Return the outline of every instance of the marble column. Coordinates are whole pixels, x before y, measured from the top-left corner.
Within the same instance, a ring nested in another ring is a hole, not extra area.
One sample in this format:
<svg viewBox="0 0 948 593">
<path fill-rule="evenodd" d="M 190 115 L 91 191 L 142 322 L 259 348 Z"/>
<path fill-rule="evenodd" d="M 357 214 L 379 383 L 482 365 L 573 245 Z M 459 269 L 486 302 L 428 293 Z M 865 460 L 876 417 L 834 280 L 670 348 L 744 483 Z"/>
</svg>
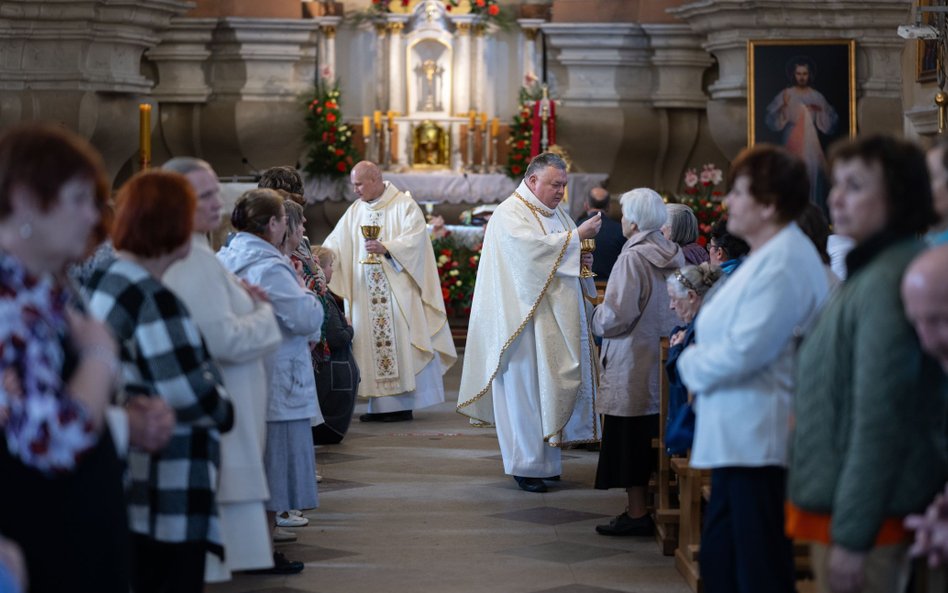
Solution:
<svg viewBox="0 0 948 593">
<path fill-rule="evenodd" d="M 376 40 L 375 76 L 376 84 L 376 90 L 375 105 L 376 109 L 384 111 L 389 107 L 387 67 L 386 53 L 387 49 L 386 36 L 388 31 L 386 25 L 382 24 L 375 24 Z"/>
<path fill-rule="evenodd" d="M 539 80 L 541 64 L 539 63 L 540 53 L 538 52 L 537 41 L 539 34 L 539 26 L 546 22 L 542 19 L 518 19 L 517 22 L 522 31 L 521 41 L 522 45 L 521 86 L 529 78 Z"/>
<path fill-rule="evenodd" d="M 408 16 L 392 17 L 388 25 L 389 33 L 389 68 L 388 109 L 398 114 L 405 114 L 405 100 L 406 90 L 404 85 L 406 75 L 403 37 L 402 33 Z"/>
<path fill-rule="evenodd" d="M 487 111 L 487 96 L 488 86 L 486 68 L 486 28 L 484 24 L 474 25 L 474 49 L 473 104 L 471 108 L 479 112 Z"/>
<path fill-rule="evenodd" d="M 335 38 L 338 24 L 342 21 L 342 17 L 324 17 L 319 20 L 321 24 L 320 29 L 321 34 L 318 55 L 319 75 L 334 81 L 337 75 L 335 44 Z M 325 73 L 329 74 L 328 78 Z"/>
<path fill-rule="evenodd" d="M 459 15 L 451 17 L 456 26 L 454 60 L 453 66 L 454 70 L 453 77 L 453 115 L 459 115 L 465 114 L 471 110 L 471 30 L 474 17 L 470 15 Z"/>
</svg>

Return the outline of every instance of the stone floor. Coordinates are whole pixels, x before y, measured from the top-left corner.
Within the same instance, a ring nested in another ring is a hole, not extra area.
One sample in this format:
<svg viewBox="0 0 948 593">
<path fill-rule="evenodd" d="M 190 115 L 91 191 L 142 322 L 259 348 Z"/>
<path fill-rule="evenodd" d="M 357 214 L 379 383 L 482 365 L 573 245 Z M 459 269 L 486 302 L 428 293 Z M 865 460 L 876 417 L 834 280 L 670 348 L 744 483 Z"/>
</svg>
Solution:
<svg viewBox="0 0 948 593">
<path fill-rule="evenodd" d="M 598 535 L 593 527 L 622 510 L 625 496 L 622 491 L 599 491 L 592 489 L 597 453 L 575 450 L 564 452 L 563 479 L 545 495 L 520 491 L 511 478 L 504 475 L 494 430 L 472 428 L 455 410 L 461 362 L 444 377 L 448 402 L 416 413 L 413 422 L 386 424 L 362 424 L 355 420 L 343 444 L 317 448 L 317 464 L 324 479 L 320 486 L 320 508 L 305 512 L 311 525 L 296 529 L 297 543 L 277 545 L 288 557 L 306 562 L 303 573 L 289 577 L 238 575 L 233 582 L 208 587 L 208 593 L 362 593 L 457 593 L 489 591 L 493 593 L 687 593 L 689 589 L 674 568 L 672 558 L 662 556 L 652 538 L 611 538 Z"/>
</svg>

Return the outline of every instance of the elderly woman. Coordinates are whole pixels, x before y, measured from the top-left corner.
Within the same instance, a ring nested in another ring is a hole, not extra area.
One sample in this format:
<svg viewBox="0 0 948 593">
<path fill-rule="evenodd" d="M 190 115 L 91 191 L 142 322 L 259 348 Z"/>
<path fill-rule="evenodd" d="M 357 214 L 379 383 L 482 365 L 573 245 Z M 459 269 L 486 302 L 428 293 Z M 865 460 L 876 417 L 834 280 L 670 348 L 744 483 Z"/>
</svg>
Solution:
<svg viewBox="0 0 948 593">
<path fill-rule="evenodd" d="M 223 380 L 235 409 L 235 426 L 221 439 L 221 460 L 218 502 L 222 535 L 226 554 L 223 563 L 212 555 L 207 558 L 206 581 L 213 582 L 229 579 L 232 571 L 273 567 L 275 573 L 284 574 L 302 566 L 292 566 L 281 553 L 272 554 L 269 528 L 264 506 L 269 496 L 263 458 L 266 439 L 267 377 L 263 358 L 278 347 L 282 338 L 275 316 L 261 289 L 246 284 L 224 268 L 211 249 L 208 236 L 220 227 L 222 204 L 217 176 L 206 161 L 179 156 L 164 164 L 161 169 L 184 174 L 197 195 L 190 252 L 187 257 L 172 265 L 163 277 L 164 283 L 184 302 L 201 332 L 209 352 L 221 369 Z"/>
<path fill-rule="evenodd" d="M 684 258 L 678 245 L 666 239 L 660 230 L 667 218 L 664 201 L 654 190 L 639 188 L 626 193 L 621 198 L 623 234 L 628 238 L 612 270 L 602 303 L 594 310 L 592 324 L 593 332 L 603 337 L 600 356 L 601 366 L 597 411 L 604 415 L 603 434 L 595 484 L 596 489 L 626 488 L 628 507 L 609 523 L 595 527 L 602 535 L 649 535 L 654 527 L 646 510 L 645 491 L 657 459 L 650 442 L 659 434 L 659 342 L 674 325 L 667 294 L 663 287 L 667 276 L 684 264 Z"/>
<path fill-rule="evenodd" d="M 137 593 L 165 591 L 202 592 L 207 551 L 223 557 L 216 501 L 220 455 L 220 433 L 228 431 L 233 423 L 233 407 L 227 399 L 218 367 L 212 362 L 187 308 L 160 280 L 170 265 L 189 254 L 196 197 L 193 189 L 181 174 L 148 170 L 130 179 L 118 192 L 112 238 L 117 260 L 95 272 L 87 285 L 90 312 L 109 325 L 119 341 L 123 375 L 127 388 L 156 394 L 174 408 L 177 422 L 169 445 L 156 455 L 133 449 L 129 454 L 129 511 L 133 564 L 132 587 Z"/>
<path fill-rule="evenodd" d="M 838 146 L 831 157 L 833 186 L 827 202 L 836 231 L 857 243 L 847 258 L 847 278 L 799 349 L 793 451 L 790 469 L 791 535 L 812 541 L 812 563 L 820 590 L 846 593 L 860 591 L 902 591 L 908 576 L 906 553 L 909 540 L 901 522 L 907 514 L 921 512 L 948 479 L 944 422 L 948 412 L 944 376 L 935 360 L 924 354 L 913 327 L 904 315 L 899 283 L 909 263 L 925 246 L 918 237 L 935 219 L 924 155 L 915 145 L 889 137 L 871 136 Z"/>
<path fill-rule="evenodd" d="M 57 126 L 33 125 L 11 128 L 0 139 L 0 393 L 0 533 L 18 543 L 24 553 L 30 590 L 54 592 L 78 591 L 127 592 L 129 583 L 126 516 L 122 482 L 123 467 L 105 420 L 119 368 L 116 343 L 105 325 L 77 310 L 76 297 L 64 280 L 66 266 L 79 260 L 105 236 L 104 214 L 109 190 L 101 159 L 87 142 Z"/>
<path fill-rule="evenodd" d="M 701 576 L 708 592 L 750 593 L 754 592 L 791 593 L 794 589 L 792 549 L 783 531 L 787 454 L 793 386 L 793 357 L 797 338 L 814 318 L 828 293 L 826 274 L 814 246 L 794 222 L 810 200 L 805 164 L 785 150 L 762 144 L 740 154 L 732 165 L 726 202 L 729 215 L 726 229 L 749 244 L 750 254 L 700 310 L 695 321 L 696 342 L 681 353 L 677 365 L 683 383 L 695 394 L 696 426 L 690 466 L 712 470 L 711 498 L 705 516 L 702 538 Z"/>
<path fill-rule="evenodd" d="M 667 277 L 666 283 L 670 305 L 684 325 L 675 327 L 670 334 L 669 347 L 665 368 L 669 382 L 668 425 L 680 418 L 681 411 L 688 401 L 687 389 L 682 382 L 677 369 L 677 360 L 682 351 L 694 342 L 694 320 L 708 291 L 722 275 L 720 267 L 705 262 L 699 265 L 686 265 Z M 681 439 L 687 442 L 668 443 L 668 438 L 671 433 L 666 428 L 666 445 L 672 454 L 684 454 L 691 446 L 690 438 Z M 688 426 L 693 431 L 693 425 Z"/>
<path fill-rule="evenodd" d="M 287 210 L 283 198 L 273 189 L 256 189 L 245 192 L 239 199 L 230 218 L 238 232 L 228 246 L 219 250 L 218 257 L 231 272 L 266 291 L 280 325 L 283 341 L 271 360 L 272 366 L 267 414 L 267 439 L 265 465 L 271 495 L 266 507 L 273 525 L 278 512 L 284 520 L 295 518 L 304 526 L 308 521 L 290 514 L 288 510 L 313 508 L 318 505 L 311 423 L 322 423 L 316 397 L 316 385 L 309 344 L 319 339 L 325 314 L 316 294 L 307 289 L 281 248 L 286 240 L 290 242 L 289 251 L 295 250 L 301 233 L 288 232 Z"/>
<path fill-rule="evenodd" d="M 675 203 L 670 203 L 665 206 L 668 213 L 668 219 L 662 230 L 665 237 L 671 241 L 681 246 L 686 263 L 695 265 L 708 261 L 709 257 L 708 251 L 697 242 L 699 231 L 698 221 L 692 209 L 687 205 Z"/>
<path fill-rule="evenodd" d="M 323 337 L 328 356 L 317 365 L 317 392 L 321 411 L 326 421 L 313 429 L 314 442 L 318 444 L 338 444 L 346 434 L 354 411 L 360 375 L 352 350 L 353 328 L 343 314 L 341 299 L 324 288 L 320 298 L 325 310 L 325 319 Z M 313 246 L 312 251 L 313 257 L 320 267 L 327 283 L 331 280 L 333 271 L 332 266 L 336 254 L 327 247 Z"/>
</svg>

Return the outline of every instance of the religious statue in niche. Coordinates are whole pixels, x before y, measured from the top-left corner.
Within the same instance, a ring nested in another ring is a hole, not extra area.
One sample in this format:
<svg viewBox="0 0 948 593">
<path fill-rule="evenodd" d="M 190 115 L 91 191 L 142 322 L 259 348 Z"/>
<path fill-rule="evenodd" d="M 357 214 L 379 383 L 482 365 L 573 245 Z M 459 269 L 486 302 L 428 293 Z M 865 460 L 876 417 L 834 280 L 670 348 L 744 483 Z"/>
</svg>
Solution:
<svg viewBox="0 0 948 593">
<path fill-rule="evenodd" d="M 433 60 L 427 59 L 421 63 L 420 67 L 424 76 L 422 80 L 422 104 L 419 111 L 441 111 L 443 110 L 438 91 L 441 85 L 436 83 L 436 77 L 440 82 L 440 78 L 443 74 L 443 68 Z"/>
<path fill-rule="evenodd" d="M 431 120 L 425 120 L 415 128 L 412 140 L 413 148 L 413 162 L 415 167 L 422 168 L 442 168 L 448 166 L 449 152 L 450 145 L 448 132 Z"/>
<path fill-rule="evenodd" d="M 450 96 L 450 66 L 451 55 L 450 48 L 437 39 L 422 39 L 409 47 L 409 64 L 411 73 L 408 91 L 409 105 L 409 113 L 445 113 L 449 110 Z"/>
</svg>

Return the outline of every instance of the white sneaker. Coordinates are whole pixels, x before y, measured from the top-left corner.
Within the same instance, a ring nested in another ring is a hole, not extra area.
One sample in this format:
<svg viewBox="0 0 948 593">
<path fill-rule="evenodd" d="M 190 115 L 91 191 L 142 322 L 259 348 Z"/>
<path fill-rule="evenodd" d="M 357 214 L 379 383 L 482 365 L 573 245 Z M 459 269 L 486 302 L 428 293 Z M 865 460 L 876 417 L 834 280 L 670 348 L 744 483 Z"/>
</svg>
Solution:
<svg viewBox="0 0 948 593">
<path fill-rule="evenodd" d="M 300 527 L 308 525 L 309 521 L 306 517 L 291 515 L 287 513 L 284 513 L 276 516 L 276 525 L 279 527 Z"/>
<path fill-rule="evenodd" d="M 275 543 L 279 543 L 294 542 L 297 540 L 297 534 L 278 528 L 274 528 L 272 532 L 272 538 Z"/>
<path fill-rule="evenodd" d="M 318 483 L 322 482 L 323 478 L 323 476 L 317 473 L 316 476 L 316 482 Z"/>
<path fill-rule="evenodd" d="M 303 514 L 301 510 L 293 509 L 291 509 L 285 513 L 289 514 L 288 515 L 292 516 L 301 517 Z"/>
</svg>

